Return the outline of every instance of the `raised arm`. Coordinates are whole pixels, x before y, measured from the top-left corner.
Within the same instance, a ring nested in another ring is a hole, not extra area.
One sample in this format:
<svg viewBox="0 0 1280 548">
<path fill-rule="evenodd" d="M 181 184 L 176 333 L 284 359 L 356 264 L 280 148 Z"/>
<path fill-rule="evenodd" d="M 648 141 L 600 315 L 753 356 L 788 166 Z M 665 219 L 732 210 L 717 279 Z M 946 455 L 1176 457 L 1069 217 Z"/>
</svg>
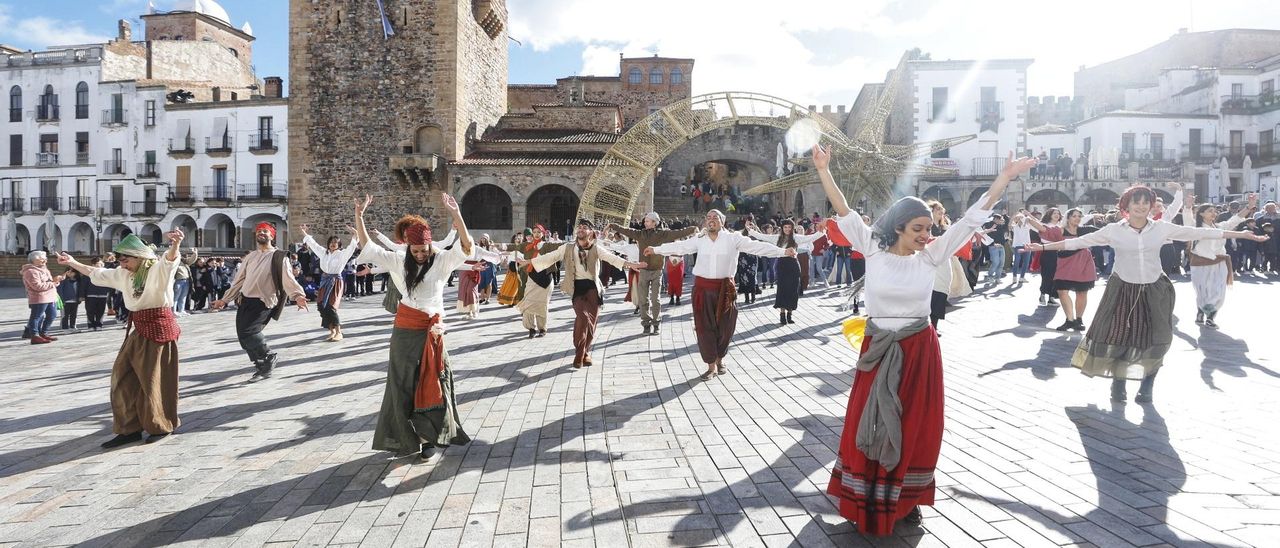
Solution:
<svg viewBox="0 0 1280 548">
<path fill-rule="evenodd" d="M 830 159 L 830 153 L 819 145 L 815 145 L 812 150 L 813 163 L 825 192 L 837 216 L 843 217 L 849 214 L 850 208 L 844 195 L 839 189 L 829 169 Z"/>
<path fill-rule="evenodd" d="M 810 234 L 799 234 L 793 235 L 797 245 L 803 245 L 812 243 L 826 236 L 825 230 Z"/>
<path fill-rule="evenodd" d="M 738 251 L 759 256 L 772 257 L 795 256 L 797 251 L 791 248 L 785 249 L 766 242 L 754 240 L 737 234 L 737 247 Z M 720 237 L 725 237 L 723 231 Z"/>
<path fill-rule="evenodd" d="M 180 228 L 176 228 L 165 235 L 170 243 L 169 248 L 164 257 L 169 262 L 177 262 L 180 258 L 180 245 L 184 238 L 184 233 Z"/>
<path fill-rule="evenodd" d="M 620 226 L 615 223 L 610 223 L 606 226 L 606 230 L 612 229 L 615 233 L 620 234 L 630 239 L 637 239 L 639 234 L 638 230 Z"/>
<path fill-rule="evenodd" d="M 1111 244 L 1111 234 L 1118 224 L 1109 224 L 1094 232 L 1073 238 L 1047 243 L 1032 243 L 1027 245 L 1030 251 L 1046 251 L 1077 250 L 1097 246 L 1105 246 Z"/>
<path fill-rule="evenodd" d="M 364 201 L 356 197 L 355 204 L 355 220 L 356 236 L 361 248 L 368 248 L 370 239 L 366 227 L 364 219 L 364 214 L 372 201 L 371 195 L 366 194 Z"/>
<path fill-rule="evenodd" d="M 298 228 L 303 235 L 302 243 L 314 254 L 318 256 L 323 256 L 327 250 L 317 242 L 309 232 L 309 224 L 303 224 Z"/>
<path fill-rule="evenodd" d="M 471 256 L 473 252 L 473 241 L 467 229 L 458 204 L 454 198 L 446 193 L 442 193 L 442 199 L 444 206 L 449 212 L 452 218 L 455 229 L 462 247 L 461 250 L 467 256 Z"/>
<path fill-rule="evenodd" d="M 548 253 L 540 254 L 529 261 L 533 268 L 539 272 L 553 266 L 558 262 L 563 260 L 563 256 L 567 249 L 571 247 L 566 245 L 558 248 Z"/>
<path fill-rule="evenodd" d="M 385 248 L 394 251 L 408 249 L 405 244 L 395 242 L 385 235 L 376 229 L 372 229 L 374 239 Z"/>
<path fill-rule="evenodd" d="M 1005 166 L 989 188 L 986 194 L 986 201 L 981 205 L 981 209 L 990 211 L 999 202 L 1010 182 L 1035 167 L 1038 161 L 1034 158 L 1016 158 L 1011 150 L 1008 154 Z"/>
<path fill-rule="evenodd" d="M 641 251 L 642 255 L 647 256 L 652 254 L 667 255 L 685 255 L 695 253 L 698 247 L 698 238 L 690 238 L 647 248 Z"/>
</svg>

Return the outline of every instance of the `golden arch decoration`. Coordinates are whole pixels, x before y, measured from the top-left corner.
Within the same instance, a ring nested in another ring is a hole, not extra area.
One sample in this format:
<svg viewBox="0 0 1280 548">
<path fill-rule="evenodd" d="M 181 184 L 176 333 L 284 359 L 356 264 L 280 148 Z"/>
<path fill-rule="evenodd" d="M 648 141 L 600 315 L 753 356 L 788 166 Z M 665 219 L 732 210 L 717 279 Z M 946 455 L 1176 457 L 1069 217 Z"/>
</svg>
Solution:
<svg viewBox="0 0 1280 548">
<path fill-rule="evenodd" d="M 842 131 L 823 117 L 796 103 L 768 95 L 748 92 L 718 92 L 694 97 L 671 104 L 653 113 L 633 126 L 609 149 L 590 177 L 580 203 L 579 216 L 601 222 L 629 222 L 639 195 L 663 160 L 680 146 L 707 132 L 742 125 L 768 126 L 786 130 L 800 119 L 809 119 L 816 123 L 827 140 L 834 139 L 844 146 L 849 144 Z"/>
</svg>

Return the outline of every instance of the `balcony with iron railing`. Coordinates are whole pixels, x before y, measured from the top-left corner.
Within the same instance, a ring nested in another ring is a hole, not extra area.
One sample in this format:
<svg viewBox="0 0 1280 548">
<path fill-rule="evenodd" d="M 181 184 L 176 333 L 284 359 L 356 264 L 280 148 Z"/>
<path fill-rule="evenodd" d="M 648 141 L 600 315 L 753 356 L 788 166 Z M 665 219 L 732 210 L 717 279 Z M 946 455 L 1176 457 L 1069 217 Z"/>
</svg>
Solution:
<svg viewBox="0 0 1280 548">
<path fill-rule="evenodd" d="M 188 203 L 193 202 L 195 198 L 194 194 L 190 188 L 180 188 L 176 187 L 170 189 L 168 196 L 168 202 Z"/>
<path fill-rule="evenodd" d="M 90 157 L 88 151 L 84 152 L 76 152 L 76 165 L 90 165 Z"/>
<path fill-rule="evenodd" d="M 208 137 L 205 138 L 205 152 L 210 155 L 227 155 L 234 151 L 234 139 L 229 135 L 225 135 L 220 138 Z"/>
<path fill-rule="evenodd" d="M 55 152 L 41 152 L 36 154 L 36 163 L 37 167 L 51 167 L 59 165 L 59 154 Z"/>
<path fill-rule="evenodd" d="M 1216 143 L 1209 144 L 1201 143 L 1197 145 L 1187 144 L 1182 144 L 1180 148 L 1180 157 L 1181 161 L 1194 163 L 1203 165 L 1211 164 L 1217 160 L 1219 147 Z"/>
<path fill-rule="evenodd" d="M 21 198 L 5 198 L 0 201 L 0 213 L 20 213 L 24 212 L 23 206 L 23 202 Z"/>
<path fill-rule="evenodd" d="M 1130 162 L 1137 162 L 1143 164 L 1174 163 L 1178 160 L 1176 149 L 1153 148 L 1151 149 L 1135 149 L 1125 152 L 1121 158 L 1122 164 Z"/>
<path fill-rule="evenodd" d="M 1258 114 L 1280 109 L 1280 94 L 1272 92 L 1256 95 L 1229 95 L 1221 97 L 1220 110 L 1222 114 Z"/>
<path fill-rule="evenodd" d="M 195 139 L 191 137 L 187 137 L 185 138 L 179 138 L 169 139 L 168 146 L 168 152 L 171 154 L 194 154 L 195 151 L 194 146 Z"/>
<path fill-rule="evenodd" d="M 38 122 L 57 122 L 60 118 L 60 110 L 58 104 L 41 104 L 36 107 L 35 117 Z"/>
<path fill-rule="evenodd" d="M 979 177 L 991 177 L 997 175 L 1003 166 L 1005 159 L 997 157 L 980 157 L 972 159 L 972 167 L 970 176 Z"/>
<path fill-rule="evenodd" d="M 152 163 L 142 162 L 137 164 L 137 169 L 136 173 L 138 178 L 158 178 L 159 176 L 157 163 Z"/>
<path fill-rule="evenodd" d="M 249 148 L 250 152 L 275 152 L 278 148 L 277 132 L 259 132 L 250 135 Z"/>
<path fill-rule="evenodd" d="M 237 195 L 239 201 L 251 202 L 254 201 L 277 202 L 283 202 L 287 200 L 287 185 L 284 181 L 278 180 L 267 184 L 239 185 Z"/>
<path fill-rule="evenodd" d="M 44 212 L 48 210 L 52 210 L 56 212 L 61 211 L 59 198 L 55 196 L 51 197 L 34 197 L 30 198 L 30 211 L 35 212 Z"/>
<path fill-rule="evenodd" d="M 116 126 L 123 126 L 128 124 L 127 117 L 127 109 L 107 109 L 102 111 L 101 124 L 103 126 L 111 127 Z"/>
<path fill-rule="evenodd" d="M 233 200 L 235 191 L 235 186 L 228 184 L 224 185 L 213 185 L 204 187 L 204 193 L 203 197 L 205 201 L 216 201 L 229 202 Z"/>
<path fill-rule="evenodd" d="M 1252 153 L 1256 153 L 1256 145 L 1251 145 L 1231 146 L 1229 145 L 1222 148 L 1221 155 L 1227 159 L 1228 167 L 1232 169 L 1239 169 L 1243 167 L 1245 157 Z"/>
<path fill-rule="evenodd" d="M 126 213 L 126 202 L 122 200 L 105 200 L 100 202 L 100 210 L 102 215 L 107 216 L 124 216 Z"/>
<path fill-rule="evenodd" d="M 107 160 L 103 162 L 103 170 L 104 174 L 113 174 L 118 175 L 124 173 L 124 162 L 116 160 Z"/>
<path fill-rule="evenodd" d="M 1253 166 L 1267 166 L 1280 163 L 1280 140 L 1274 140 L 1276 141 L 1259 143 L 1256 161 L 1254 162 Z"/>
<path fill-rule="evenodd" d="M 130 203 L 130 213 L 135 216 L 162 217 L 167 213 L 168 206 L 167 202 L 157 201 L 134 201 Z"/>
<path fill-rule="evenodd" d="M 981 123 L 998 123 L 1004 120 L 1002 102 L 998 101 L 977 101 L 975 105 L 976 116 L 975 121 Z"/>
<path fill-rule="evenodd" d="M 932 123 L 950 123 L 956 121 L 956 113 L 953 105 L 949 103 L 941 103 L 929 102 L 927 105 L 928 113 L 927 122 Z"/>
<path fill-rule="evenodd" d="M 67 211 L 78 213 L 89 213 L 92 209 L 92 202 L 90 198 L 86 196 L 76 196 L 67 198 Z"/>
<path fill-rule="evenodd" d="M 9 108 L 9 122 L 22 122 L 22 108 Z"/>
</svg>

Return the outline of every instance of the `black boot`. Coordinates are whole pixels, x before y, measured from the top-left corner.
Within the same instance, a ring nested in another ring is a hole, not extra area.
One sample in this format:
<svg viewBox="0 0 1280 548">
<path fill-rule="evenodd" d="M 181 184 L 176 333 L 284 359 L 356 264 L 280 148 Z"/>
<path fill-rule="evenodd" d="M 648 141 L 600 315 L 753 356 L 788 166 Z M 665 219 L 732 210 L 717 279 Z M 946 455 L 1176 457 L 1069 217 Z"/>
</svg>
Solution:
<svg viewBox="0 0 1280 548">
<path fill-rule="evenodd" d="M 1152 403 L 1152 396 L 1155 373 L 1154 373 L 1143 378 L 1140 385 L 1138 392 L 1135 398 L 1135 402 L 1140 403 Z"/>
<path fill-rule="evenodd" d="M 1203 311 L 1197 311 L 1196 317 L 1194 323 L 1200 325 L 1204 325 L 1205 316 Z"/>
<path fill-rule="evenodd" d="M 652 334 L 655 335 L 659 335 L 659 323 L 655 321 L 652 325 Z"/>
<path fill-rule="evenodd" d="M 271 353 L 265 358 L 254 363 L 256 371 L 250 381 L 269 379 L 276 364 L 277 359 L 275 353 Z"/>
<path fill-rule="evenodd" d="M 1060 331 L 1066 331 L 1074 327 L 1075 321 L 1068 319 L 1062 324 L 1055 328 L 1055 330 Z"/>
<path fill-rule="evenodd" d="M 785 315 L 786 315 L 786 323 L 791 324 L 795 322 L 792 318 L 792 311 L 787 311 Z"/>
<path fill-rule="evenodd" d="M 1114 402 L 1118 402 L 1122 403 L 1127 400 L 1127 396 L 1125 384 L 1125 379 L 1119 378 L 1114 378 L 1112 382 L 1111 391 L 1111 400 Z"/>
<path fill-rule="evenodd" d="M 785 325 L 787 324 L 787 320 L 786 313 L 781 311 L 780 312 L 780 317 L 779 315 L 780 320 L 779 320 L 781 325 Z"/>
<path fill-rule="evenodd" d="M 528 332 L 528 338 L 530 339 L 534 338 L 537 332 L 535 329 L 529 329 Z"/>
<path fill-rule="evenodd" d="M 1085 332 L 1085 326 L 1082 319 L 1077 318 L 1074 323 L 1071 329 L 1078 332 Z"/>
</svg>

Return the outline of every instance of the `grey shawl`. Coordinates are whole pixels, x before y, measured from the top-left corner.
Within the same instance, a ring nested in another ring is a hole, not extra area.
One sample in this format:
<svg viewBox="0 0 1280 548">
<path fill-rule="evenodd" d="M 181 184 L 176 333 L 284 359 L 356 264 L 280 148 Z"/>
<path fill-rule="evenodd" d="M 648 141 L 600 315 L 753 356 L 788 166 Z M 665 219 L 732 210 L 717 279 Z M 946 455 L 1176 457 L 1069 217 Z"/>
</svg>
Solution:
<svg viewBox="0 0 1280 548">
<path fill-rule="evenodd" d="M 893 471 L 900 461 L 902 446 L 902 404 L 897 392 L 901 381 L 903 364 L 903 352 L 899 341 L 925 330 L 930 324 L 927 318 L 918 318 L 908 325 L 896 331 L 881 328 L 869 321 L 866 327 L 866 336 L 870 337 L 870 342 L 866 351 L 859 356 L 857 367 L 859 371 L 870 371 L 879 366 L 879 371 L 874 378 L 868 398 L 859 421 L 856 438 L 856 446 L 868 459 L 876 461 L 887 470 Z"/>
</svg>

